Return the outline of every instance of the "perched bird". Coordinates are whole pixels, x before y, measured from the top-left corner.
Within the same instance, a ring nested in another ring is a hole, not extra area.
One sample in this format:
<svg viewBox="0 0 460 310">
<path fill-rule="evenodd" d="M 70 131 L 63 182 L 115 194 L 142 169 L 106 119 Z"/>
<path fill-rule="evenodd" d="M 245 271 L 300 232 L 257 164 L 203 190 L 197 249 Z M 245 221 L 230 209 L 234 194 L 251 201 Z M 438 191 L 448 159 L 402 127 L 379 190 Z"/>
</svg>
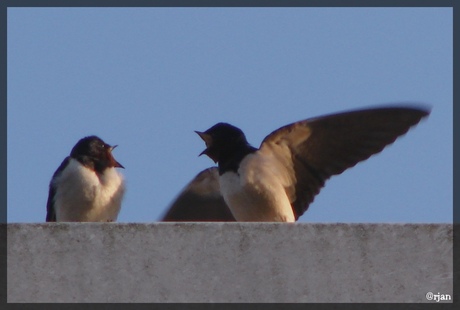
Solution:
<svg viewBox="0 0 460 310">
<path fill-rule="evenodd" d="M 219 182 L 219 176 L 217 167 L 211 167 L 200 172 L 181 192 L 169 207 L 161 220 L 164 221 L 201 221 L 205 222 L 210 221 L 235 221 L 230 210 L 224 200 L 220 191 Z"/>
<path fill-rule="evenodd" d="M 49 185 L 49 194 L 47 204 L 46 222 L 107 222 L 116 221 L 120 210 L 125 188 L 123 176 L 115 168 L 125 168 L 112 156 L 112 151 L 117 146 L 111 146 L 96 136 L 88 136 L 78 141 L 71 151 L 70 156 L 66 157 L 54 174 Z"/>
<path fill-rule="evenodd" d="M 207 180 L 200 180 L 200 174 L 179 196 L 180 204 L 176 204 L 177 200 L 172 205 L 176 214 L 186 207 L 187 211 L 182 210 L 181 217 L 170 217 L 169 220 L 194 220 L 191 209 L 212 204 L 212 200 L 207 200 L 206 194 L 196 198 L 197 193 L 207 193 L 206 186 L 213 186 L 212 197 L 214 201 L 219 201 L 219 192 L 236 221 L 294 222 L 305 212 L 327 180 L 332 176 L 340 174 L 345 170 L 381 151 L 429 114 L 429 110 L 417 107 L 386 106 L 382 107 L 350 111 L 313 118 L 293 123 L 280 128 L 269 134 L 262 142 L 260 148 L 255 148 L 248 143 L 244 134 L 239 128 L 226 123 L 219 123 L 203 132 L 196 132 L 205 142 L 206 148 L 200 155 L 205 154 L 218 164 L 218 181 L 215 175 Z M 193 189 L 193 184 L 203 184 L 198 191 Z M 218 209 L 224 208 L 221 201 L 215 204 Z M 201 218 L 205 218 L 201 210 L 196 212 Z M 216 220 L 228 220 L 223 215 Z M 184 198 L 194 196 L 188 201 Z"/>
</svg>

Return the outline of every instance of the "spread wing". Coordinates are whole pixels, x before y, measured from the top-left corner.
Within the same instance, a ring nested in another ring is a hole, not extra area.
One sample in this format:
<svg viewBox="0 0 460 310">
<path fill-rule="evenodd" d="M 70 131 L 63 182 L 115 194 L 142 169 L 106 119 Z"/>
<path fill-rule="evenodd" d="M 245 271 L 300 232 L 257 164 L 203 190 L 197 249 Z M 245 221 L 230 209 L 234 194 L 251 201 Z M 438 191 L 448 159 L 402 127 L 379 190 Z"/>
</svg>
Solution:
<svg viewBox="0 0 460 310">
<path fill-rule="evenodd" d="M 171 204 L 161 221 L 235 221 L 230 211 L 221 194 L 220 190 L 218 168 L 213 167 L 204 170 L 197 175 L 182 191 L 178 196 Z"/>
<path fill-rule="evenodd" d="M 46 222 L 55 222 L 57 221 L 56 216 L 56 212 L 54 206 L 54 200 L 56 192 L 56 185 L 54 181 L 62 172 L 68 164 L 70 160 L 70 157 L 66 157 L 59 167 L 58 168 L 53 175 L 53 176 L 49 185 L 49 193 L 47 203 L 47 209 Z"/>
<path fill-rule="evenodd" d="M 409 107 L 383 107 L 370 109 L 352 111 L 309 119 L 287 125 L 273 132 L 265 138 L 261 145 L 261 149 L 269 149 L 274 152 L 286 168 L 286 174 L 291 176 L 285 187 L 292 205 L 296 220 L 305 212 L 320 190 L 331 176 L 336 175 L 379 152 L 386 146 L 390 144 L 429 114 L 428 110 Z"/>
</svg>

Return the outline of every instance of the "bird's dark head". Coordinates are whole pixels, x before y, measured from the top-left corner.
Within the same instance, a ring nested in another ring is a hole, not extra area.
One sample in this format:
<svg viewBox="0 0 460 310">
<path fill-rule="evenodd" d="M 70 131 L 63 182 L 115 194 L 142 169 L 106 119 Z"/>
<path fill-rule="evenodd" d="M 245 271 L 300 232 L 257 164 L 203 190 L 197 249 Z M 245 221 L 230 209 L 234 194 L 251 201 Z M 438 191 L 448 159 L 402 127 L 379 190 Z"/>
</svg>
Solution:
<svg viewBox="0 0 460 310">
<path fill-rule="evenodd" d="M 249 145 L 243 132 L 238 128 L 227 123 L 218 123 L 204 132 L 195 131 L 203 140 L 206 144 L 206 148 L 200 155 L 200 156 L 204 154 L 211 158 L 216 163 L 220 162 L 225 157 L 230 156 L 242 148 L 247 148 Z"/>
<path fill-rule="evenodd" d="M 74 158 L 80 162 L 84 165 L 91 168 L 96 171 L 101 173 L 107 168 L 114 167 L 125 168 L 117 161 L 116 161 L 112 154 L 113 149 L 118 145 L 112 146 L 104 142 L 103 140 L 96 136 L 89 136 L 79 140 L 77 144 L 73 148 L 71 152 L 70 157 Z"/>
</svg>

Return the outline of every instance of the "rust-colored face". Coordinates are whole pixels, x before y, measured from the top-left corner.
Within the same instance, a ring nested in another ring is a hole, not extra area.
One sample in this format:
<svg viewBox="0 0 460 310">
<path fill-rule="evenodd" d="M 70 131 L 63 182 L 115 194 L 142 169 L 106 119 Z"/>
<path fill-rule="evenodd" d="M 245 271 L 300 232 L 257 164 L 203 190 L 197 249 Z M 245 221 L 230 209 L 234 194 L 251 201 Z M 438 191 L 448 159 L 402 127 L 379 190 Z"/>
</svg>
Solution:
<svg viewBox="0 0 460 310">
<path fill-rule="evenodd" d="M 115 167 L 124 168 L 119 162 L 115 160 L 112 153 L 113 149 L 118 146 L 111 146 L 96 136 L 90 136 L 82 139 L 75 145 L 71 152 L 70 156 L 76 159 L 84 165 L 100 173 L 101 173 L 107 168 Z"/>
</svg>

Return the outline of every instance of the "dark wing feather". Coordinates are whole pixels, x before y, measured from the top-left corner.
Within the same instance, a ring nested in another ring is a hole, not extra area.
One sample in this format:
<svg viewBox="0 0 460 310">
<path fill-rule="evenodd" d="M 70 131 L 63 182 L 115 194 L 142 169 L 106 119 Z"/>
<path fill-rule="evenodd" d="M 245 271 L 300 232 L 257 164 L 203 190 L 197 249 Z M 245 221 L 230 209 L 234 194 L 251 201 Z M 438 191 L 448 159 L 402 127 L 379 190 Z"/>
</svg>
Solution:
<svg viewBox="0 0 460 310">
<path fill-rule="evenodd" d="M 57 221 L 56 216 L 56 214 L 54 206 L 54 200 L 56 192 L 56 185 L 54 181 L 62 172 L 68 164 L 70 160 L 70 157 L 66 157 L 58 168 L 53 175 L 49 185 L 49 193 L 47 203 L 47 209 L 46 222 L 55 222 Z"/>
<path fill-rule="evenodd" d="M 231 213 L 220 192 L 218 168 L 212 167 L 201 172 L 191 181 L 171 204 L 161 221 L 236 221 Z"/>
<path fill-rule="evenodd" d="M 394 142 L 396 138 L 404 134 L 430 112 L 424 109 L 408 107 L 384 107 L 361 110 L 329 115 L 297 122 L 283 127 L 275 131 L 266 137 L 262 143 L 261 148 L 286 148 L 290 151 L 284 151 L 284 157 L 290 156 L 294 167 L 286 167 L 289 171 L 294 171 L 295 177 L 291 177 L 292 183 L 286 187 L 297 220 L 304 213 L 324 185 L 326 180 L 332 176 L 336 175 L 379 152 L 386 146 Z"/>
</svg>

